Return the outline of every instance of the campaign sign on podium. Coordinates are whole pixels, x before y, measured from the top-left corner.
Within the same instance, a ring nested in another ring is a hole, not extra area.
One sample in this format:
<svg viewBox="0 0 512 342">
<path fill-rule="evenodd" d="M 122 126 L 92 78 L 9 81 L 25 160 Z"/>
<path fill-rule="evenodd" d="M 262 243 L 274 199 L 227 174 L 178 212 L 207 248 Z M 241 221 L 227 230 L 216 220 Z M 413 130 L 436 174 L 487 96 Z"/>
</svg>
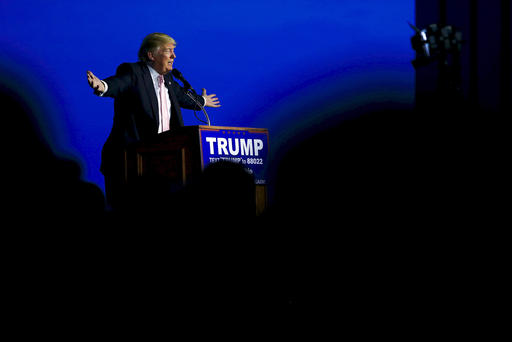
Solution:
<svg viewBox="0 0 512 342">
<path fill-rule="evenodd" d="M 223 160 L 229 161 L 243 165 L 249 173 L 253 174 L 256 184 L 262 185 L 266 184 L 266 168 L 268 163 L 269 147 L 269 137 L 267 129 L 248 128 L 207 126 L 200 126 L 200 136 L 202 155 L 203 168 L 207 167 L 208 164 Z"/>
</svg>

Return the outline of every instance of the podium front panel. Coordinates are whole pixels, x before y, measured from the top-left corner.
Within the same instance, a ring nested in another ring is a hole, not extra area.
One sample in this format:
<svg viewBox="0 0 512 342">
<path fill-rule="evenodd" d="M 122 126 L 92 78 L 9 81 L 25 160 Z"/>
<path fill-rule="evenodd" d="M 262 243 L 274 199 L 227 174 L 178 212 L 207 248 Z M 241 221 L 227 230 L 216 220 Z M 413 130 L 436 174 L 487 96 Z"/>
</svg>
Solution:
<svg viewBox="0 0 512 342">
<path fill-rule="evenodd" d="M 256 184 L 263 185 L 267 183 L 266 174 L 269 152 L 269 137 L 267 129 L 248 128 L 209 126 L 199 126 L 200 144 L 203 170 L 208 164 L 223 160 L 243 165 L 247 171 L 253 175 Z"/>
</svg>

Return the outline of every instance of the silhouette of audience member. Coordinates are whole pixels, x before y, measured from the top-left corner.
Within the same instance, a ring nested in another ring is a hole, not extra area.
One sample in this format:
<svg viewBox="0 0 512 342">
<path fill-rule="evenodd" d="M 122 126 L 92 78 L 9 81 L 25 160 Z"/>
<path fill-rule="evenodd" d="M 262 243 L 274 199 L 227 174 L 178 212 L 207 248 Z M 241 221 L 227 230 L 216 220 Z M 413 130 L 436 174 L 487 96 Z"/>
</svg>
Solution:
<svg viewBox="0 0 512 342">
<path fill-rule="evenodd" d="M 181 298 L 177 299 L 180 303 L 197 306 L 219 306 L 240 309 L 259 306 L 269 302 L 269 288 L 265 265 L 265 250 L 262 246 L 262 238 L 261 233 L 255 223 L 255 190 L 254 178 L 242 165 L 224 161 L 220 161 L 207 166 L 201 176 L 174 197 L 178 204 L 173 206 L 182 220 L 176 221 L 176 215 L 172 214 L 169 223 L 172 239 L 179 242 L 172 245 L 179 259 L 178 266 L 174 273 L 179 275 L 175 284 L 180 286 Z"/>
<path fill-rule="evenodd" d="M 38 331 L 62 332 L 63 327 L 94 330 L 97 326 L 95 320 L 106 320 L 111 315 L 121 317 L 126 306 L 126 298 L 132 293 L 130 302 L 134 305 L 141 297 L 140 293 L 133 294 L 137 281 L 129 281 L 130 272 L 141 275 L 140 268 L 128 267 L 134 254 L 118 245 L 120 241 L 133 243 L 133 239 L 121 236 L 111 227 L 104 227 L 106 217 L 103 192 L 96 186 L 81 179 L 80 167 L 76 162 L 56 157 L 36 124 L 30 101 L 25 101 L 23 91 L 30 95 L 30 89 L 18 85 L 16 91 L 0 82 L 0 101 L 6 110 L 4 122 L 11 130 L 2 136 L 5 163 L 2 169 L 4 181 L 2 211 L 5 222 L 2 231 L 2 240 L 5 244 L 4 252 L 6 256 L 4 290 L 8 295 L 7 309 L 12 317 L 19 317 L 20 321 Z"/>
<path fill-rule="evenodd" d="M 226 161 L 220 161 L 206 166 L 199 183 L 199 191 L 197 195 L 198 199 L 201 203 L 199 210 L 203 215 L 212 217 L 241 218 L 249 219 L 255 217 L 255 189 L 254 178 L 242 165 Z"/>
<path fill-rule="evenodd" d="M 7 154 L 5 171 L 7 172 L 9 195 L 6 205 L 10 208 L 10 214 L 17 214 L 17 219 L 26 220 L 34 220 L 43 219 L 47 222 L 64 224 L 70 222 L 77 224 L 92 218 L 100 219 L 104 212 L 104 200 L 102 192 L 97 186 L 81 180 L 80 167 L 76 162 L 59 158 L 52 151 L 39 128 L 35 124 L 36 120 L 32 116 L 32 109 L 22 97 L 7 87 L 1 86 L 1 100 L 5 108 L 9 108 L 9 114 L 6 118 L 7 127 L 15 127 L 16 137 L 9 134 L 3 136 Z"/>
<path fill-rule="evenodd" d="M 394 315 L 408 321 L 411 317 L 400 313 L 413 312 L 423 318 L 436 312 L 436 305 L 451 309 L 457 306 L 466 307 L 464 296 L 468 295 L 465 283 L 469 276 L 471 257 L 457 241 L 468 235 L 467 224 L 480 211 L 477 188 L 480 181 L 471 167 L 472 145 L 464 128 L 469 126 L 457 115 L 439 113 L 433 118 L 424 112 L 407 110 L 375 110 L 322 131 L 291 149 L 281 161 L 276 181 L 274 204 L 266 218 L 268 224 L 278 228 L 274 233 L 274 238 L 279 240 L 281 248 L 275 249 L 275 260 L 283 271 L 279 281 L 293 303 L 306 305 L 311 304 L 326 306 L 341 305 L 347 315 L 360 318 L 359 323 L 365 322 L 386 321 L 385 316 Z M 463 258 L 456 268 L 458 256 Z"/>
</svg>

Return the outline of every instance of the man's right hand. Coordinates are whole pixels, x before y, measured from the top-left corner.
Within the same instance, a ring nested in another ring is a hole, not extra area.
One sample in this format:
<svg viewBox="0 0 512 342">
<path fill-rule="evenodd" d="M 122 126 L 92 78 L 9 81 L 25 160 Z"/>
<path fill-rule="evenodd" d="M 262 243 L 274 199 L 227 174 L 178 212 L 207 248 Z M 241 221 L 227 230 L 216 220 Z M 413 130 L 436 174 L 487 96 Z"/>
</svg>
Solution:
<svg viewBox="0 0 512 342">
<path fill-rule="evenodd" d="M 105 87 L 102 81 L 94 75 L 91 71 L 87 71 L 87 74 L 88 82 L 91 88 L 92 88 L 98 93 L 102 93 L 105 91 Z"/>
</svg>

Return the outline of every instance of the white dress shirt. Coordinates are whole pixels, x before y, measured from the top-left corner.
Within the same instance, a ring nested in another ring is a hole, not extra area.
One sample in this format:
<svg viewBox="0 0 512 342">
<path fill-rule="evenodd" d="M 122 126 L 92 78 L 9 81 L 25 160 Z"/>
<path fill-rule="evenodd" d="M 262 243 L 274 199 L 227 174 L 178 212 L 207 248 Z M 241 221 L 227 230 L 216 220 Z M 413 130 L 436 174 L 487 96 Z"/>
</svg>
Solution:
<svg viewBox="0 0 512 342">
<path fill-rule="evenodd" d="M 159 112 L 161 109 L 160 98 L 159 93 L 160 95 L 160 85 L 158 79 L 158 77 L 161 75 L 149 65 L 147 65 L 148 68 L 150 72 L 154 87 L 157 96 Z M 171 102 L 169 96 L 165 96 L 165 100 L 167 103 L 167 107 L 169 112 L 168 114 L 170 119 L 171 113 Z M 161 127 L 162 123 L 160 121 L 159 124 L 158 132 L 162 132 Z M 168 94 L 167 89 L 167 85 L 165 85 L 165 81 L 164 80 L 164 85 L 166 88 L 166 94 Z M 159 118 L 163 118 L 162 113 L 159 113 Z"/>
</svg>

